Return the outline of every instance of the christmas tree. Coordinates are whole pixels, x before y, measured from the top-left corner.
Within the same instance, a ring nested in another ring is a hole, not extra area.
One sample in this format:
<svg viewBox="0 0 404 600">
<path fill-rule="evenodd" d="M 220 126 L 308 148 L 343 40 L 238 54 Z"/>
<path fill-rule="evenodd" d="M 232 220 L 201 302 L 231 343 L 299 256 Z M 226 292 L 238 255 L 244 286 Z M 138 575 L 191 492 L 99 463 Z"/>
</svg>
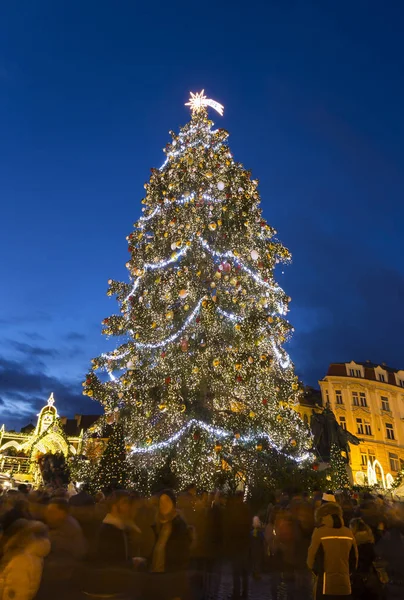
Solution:
<svg viewBox="0 0 404 600">
<path fill-rule="evenodd" d="M 118 423 L 113 426 L 107 446 L 101 458 L 96 477 L 96 483 L 97 489 L 104 490 L 123 489 L 126 485 L 128 477 L 128 470 L 126 462 L 126 447 L 125 436 L 122 423 Z"/>
<path fill-rule="evenodd" d="M 157 472 L 168 467 L 181 487 L 192 481 L 210 488 L 225 475 L 250 482 L 274 454 L 300 464 L 307 456 L 310 434 L 293 407 L 299 398 L 299 385 L 290 358 L 282 346 L 293 330 L 286 318 L 290 298 L 274 280 L 274 269 L 277 263 L 290 261 L 290 252 L 275 238 L 276 232 L 262 217 L 256 179 L 234 159 L 226 141 L 229 133 L 222 129 L 214 129 L 206 111 L 209 105 L 222 114 L 224 108 L 201 93 L 190 98 L 191 119 L 165 148 L 166 159 L 160 169 L 152 169 L 150 180 L 146 183 L 141 216 L 128 237 L 128 264 L 130 283 L 109 280 L 108 295 L 117 295 L 121 313 L 105 319 L 103 333 L 118 338 L 118 348 L 95 359 L 84 384 L 84 393 L 95 398 L 104 405 L 107 423 L 115 420 L 118 409 L 128 443 L 131 447 L 132 477 L 149 490 Z"/>
</svg>

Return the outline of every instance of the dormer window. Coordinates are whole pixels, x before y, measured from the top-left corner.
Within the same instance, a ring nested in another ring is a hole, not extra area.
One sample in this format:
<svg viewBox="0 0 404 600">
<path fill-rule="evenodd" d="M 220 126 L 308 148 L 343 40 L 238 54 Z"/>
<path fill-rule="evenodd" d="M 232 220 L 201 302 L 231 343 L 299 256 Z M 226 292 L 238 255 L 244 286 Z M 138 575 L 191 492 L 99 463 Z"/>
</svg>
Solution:
<svg viewBox="0 0 404 600">
<path fill-rule="evenodd" d="M 346 370 L 346 372 L 349 377 L 353 377 L 362 378 L 364 377 L 364 368 L 362 365 L 358 364 L 353 361 L 350 362 L 345 364 Z"/>
<path fill-rule="evenodd" d="M 383 373 L 379 373 L 378 376 L 379 381 L 384 382 L 385 382 L 385 375 Z"/>
<path fill-rule="evenodd" d="M 361 371 L 358 369 L 350 369 L 349 372 L 350 376 L 355 377 L 361 377 Z"/>
</svg>

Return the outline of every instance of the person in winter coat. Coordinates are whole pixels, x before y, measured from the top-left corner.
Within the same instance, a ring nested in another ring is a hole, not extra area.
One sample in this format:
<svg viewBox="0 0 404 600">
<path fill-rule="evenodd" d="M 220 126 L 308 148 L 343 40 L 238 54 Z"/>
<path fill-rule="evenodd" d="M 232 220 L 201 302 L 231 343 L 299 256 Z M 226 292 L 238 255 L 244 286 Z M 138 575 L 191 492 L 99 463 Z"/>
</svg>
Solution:
<svg viewBox="0 0 404 600">
<path fill-rule="evenodd" d="M 249 579 L 249 555 L 248 557 L 251 525 L 251 516 L 249 508 L 243 497 L 243 492 L 236 492 L 235 496 L 229 499 L 224 515 L 224 530 L 225 550 L 231 564 L 233 584 L 233 598 L 248 597 Z"/>
<path fill-rule="evenodd" d="M 320 524 L 314 531 L 308 552 L 307 565 L 317 577 L 316 594 L 316 599 L 337 600 L 351 595 L 351 589 L 350 574 L 354 572 L 357 566 L 358 554 L 356 542 L 352 531 L 343 525 L 342 509 L 337 503 L 329 502 L 316 509 L 316 522 Z"/>
<path fill-rule="evenodd" d="M 46 507 L 45 516 L 46 522 L 49 528 L 49 536 L 51 544 L 51 550 L 44 566 L 43 577 L 38 600 L 44 600 L 58 596 L 60 600 L 71 597 L 73 592 L 75 576 L 81 561 L 86 553 L 87 545 L 79 524 L 69 513 L 69 504 L 65 498 L 53 498 Z"/>
<path fill-rule="evenodd" d="M 350 521 L 350 528 L 355 537 L 358 548 L 358 567 L 353 577 L 352 590 L 353 597 L 357 600 L 376 600 L 380 593 L 380 585 L 373 564 L 376 558 L 375 551 L 375 542 L 373 533 L 370 527 L 360 518 L 355 518 Z"/>
<path fill-rule="evenodd" d="M 44 558 L 49 554 L 51 546 L 48 536 L 47 528 L 42 522 L 19 519 L 9 527 L 6 541 L 3 548 L 4 553 L 0 566 L 0 600 L 31 600 L 36 596 L 42 577 Z"/>
<path fill-rule="evenodd" d="M 96 561 L 100 566 L 104 565 L 107 567 L 127 567 L 131 565 L 133 555 L 131 544 L 130 527 L 135 524 L 131 523 L 132 511 L 132 500 L 129 492 L 122 490 L 115 492 L 108 500 L 108 512 L 105 517 L 98 532 L 96 551 Z"/>
<path fill-rule="evenodd" d="M 176 509 L 176 497 L 173 491 L 168 488 L 160 492 L 157 517 L 153 528 L 155 540 L 151 558 L 151 572 L 146 581 L 144 592 L 144 597 L 151 600 L 183 600 L 189 593 L 187 570 L 190 558 L 191 538 L 190 530 L 187 524 Z"/>
<path fill-rule="evenodd" d="M 253 519 L 252 526 L 250 534 L 250 543 L 251 565 L 253 577 L 258 580 L 261 579 L 262 566 L 264 555 L 264 529 L 262 524 L 258 516 L 254 516 Z"/>
</svg>

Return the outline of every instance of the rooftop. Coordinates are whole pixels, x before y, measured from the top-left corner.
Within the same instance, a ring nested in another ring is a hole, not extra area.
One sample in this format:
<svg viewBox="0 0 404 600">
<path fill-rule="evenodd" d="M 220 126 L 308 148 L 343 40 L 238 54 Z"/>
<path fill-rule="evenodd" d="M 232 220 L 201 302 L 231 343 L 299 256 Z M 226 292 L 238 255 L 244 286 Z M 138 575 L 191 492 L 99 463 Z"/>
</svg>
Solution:
<svg viewBox="0 0 404 600">
<path fill-rule="evenodd" d="M 361 362 L 359 361 L 349 361 L 351 362 L 337 363 L 331 363 L 329 366 L 326 377 L 329 376 L 350 377 L 361 378 L 368 380 L 377 381 L 400 387 L 404 387 L 404 370 L 396 369 L 388 366 L 384 363 L 374 363 L 370 361 Z M 348 372 L 348 368 L 355 369 L 355 366 L 363 368 L 363 377 L 353 375 Z M 383 382 L 379 375 L 381 370 L 383 370 L 387 376 Z"/>
</svg>

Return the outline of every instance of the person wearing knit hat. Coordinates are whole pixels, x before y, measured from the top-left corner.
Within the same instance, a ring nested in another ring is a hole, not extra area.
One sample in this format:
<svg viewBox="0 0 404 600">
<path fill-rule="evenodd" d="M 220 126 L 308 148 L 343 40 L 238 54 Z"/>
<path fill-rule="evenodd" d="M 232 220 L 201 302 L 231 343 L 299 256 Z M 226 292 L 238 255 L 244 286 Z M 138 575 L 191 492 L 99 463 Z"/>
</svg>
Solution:
<svg viewBox="0 0 404 600">
<path fill-rule="evenodd" d="M 332 502 L 336 502 L 336 499 L 332 491 L 326 491 L 322 496 L 322 503 Z"/>
<path fill-rule="evenodd" d="M 355 538 L 351 530 L 344 525 L 342 509 L 336 502 L 326 502 L 317 509 L 315 518 L 318 525 L 313 533 L 307 559 L 307 565 L 317 578 L 315 600 L 340 600 L 344 597 L 351 597 L 351 574 L 356 570 L 358 562 L 358 552 Z"/>
</svg>

